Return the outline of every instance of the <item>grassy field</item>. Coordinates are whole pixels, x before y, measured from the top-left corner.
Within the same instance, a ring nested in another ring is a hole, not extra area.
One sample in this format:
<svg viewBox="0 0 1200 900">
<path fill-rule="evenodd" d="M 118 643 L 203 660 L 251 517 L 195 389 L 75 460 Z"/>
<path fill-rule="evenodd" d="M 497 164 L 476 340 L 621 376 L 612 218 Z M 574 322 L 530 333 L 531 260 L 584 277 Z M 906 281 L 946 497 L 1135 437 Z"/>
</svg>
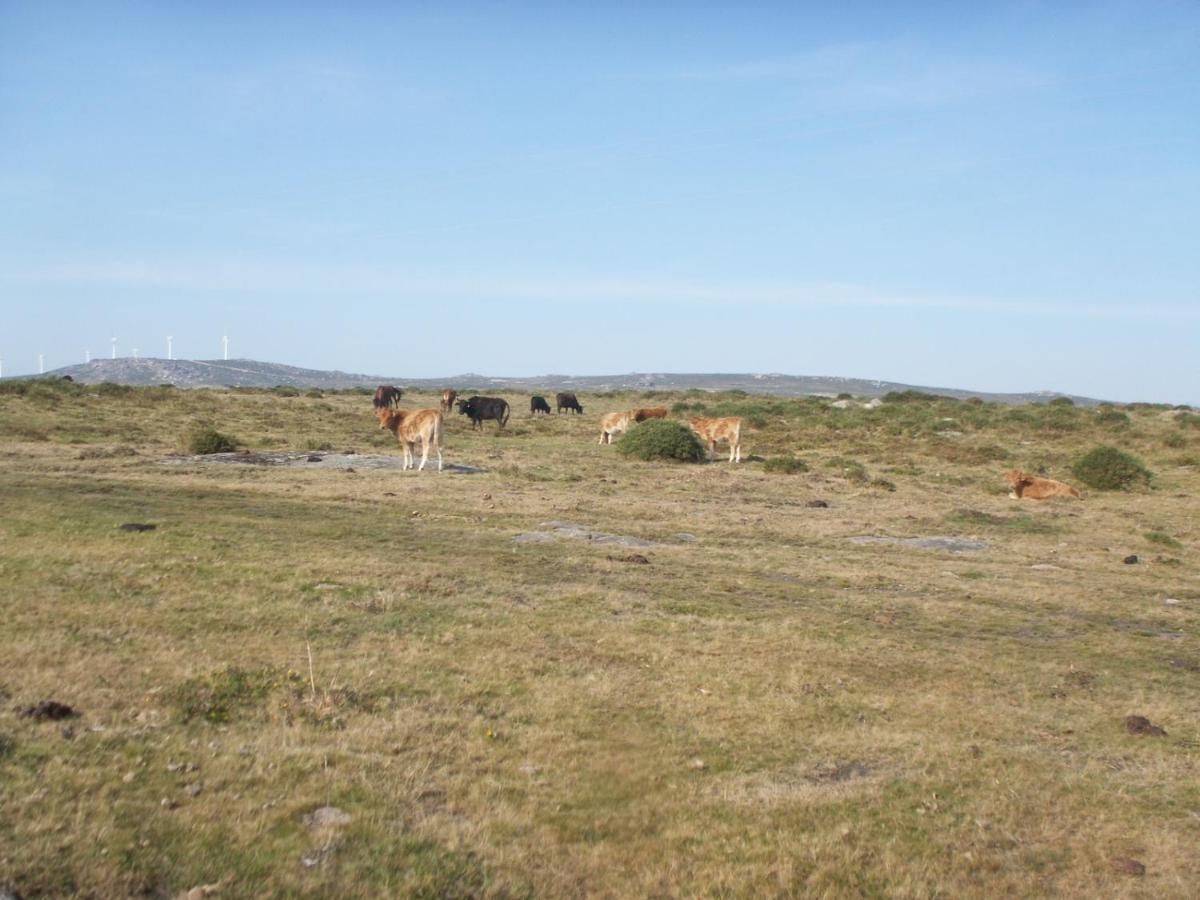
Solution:
<svg viewBox="0 0 1200 900">
<path fill-rule="evenodd" d="M 166 462 L 196 426 L 212 425 L 251 449 L 400 454 L 362 394 L 5 384 L 0 393 L 0 888 L 23 896 L 170 896 L 208 885 L 212 896 L 799 896 L 1196 896 L 1200 871 L 1200 418 L 1153 406 L 1095 410 L 1058 405 L 1017 408 L 906 396 L 873 410 L 729 393 L 580 395 L 587 415 L 529 419 L 527 396 L 508 396 L 515 413 L 506 431 L 449 420 L 445 459 L 486 469 L 476 474 Z M 674 416 L 742 414 L 746 464 L 636 463 L 597 443 L 601 412 L 666 404 Z M 1132 452 L 1155 474 L 1150 488 L 1041 503 L 1009 501 L 1002 471 L 1016 467 L 1072 482 L 1071 461 L 1101 443 Z M 568 538 L 547 521 L 652 541 L 640 547 Z M 16 711 L 51 698 L 76 708 L 79 718 L 38 722 Z M 932 536 L 975 539 L 984 549 L 955 551 L 903 542 Z M 1146 715 L 1166 736 L 1131 735 L 1124 719 Z M 127 521 L 157 525 L 143 534 L 118 529 Z M 805 466 L 761 462 L 791 455 Z"/>
</svg>

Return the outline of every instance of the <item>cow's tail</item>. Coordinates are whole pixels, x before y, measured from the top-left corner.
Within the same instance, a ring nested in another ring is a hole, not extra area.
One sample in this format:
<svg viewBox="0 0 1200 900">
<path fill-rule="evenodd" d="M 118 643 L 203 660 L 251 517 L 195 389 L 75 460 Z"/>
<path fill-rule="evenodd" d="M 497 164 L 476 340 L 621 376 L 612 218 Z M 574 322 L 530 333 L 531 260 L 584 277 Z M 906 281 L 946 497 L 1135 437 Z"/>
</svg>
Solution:
<svg viewBox="0 0 1200 900">
<path fill-rule="evenodd" d="M 511 409 L 507 401 L 504 401 L 504 408 L 503 415 L 501 421 L 501 426 L 506 426 L 508 421 Z"/>
</svg>

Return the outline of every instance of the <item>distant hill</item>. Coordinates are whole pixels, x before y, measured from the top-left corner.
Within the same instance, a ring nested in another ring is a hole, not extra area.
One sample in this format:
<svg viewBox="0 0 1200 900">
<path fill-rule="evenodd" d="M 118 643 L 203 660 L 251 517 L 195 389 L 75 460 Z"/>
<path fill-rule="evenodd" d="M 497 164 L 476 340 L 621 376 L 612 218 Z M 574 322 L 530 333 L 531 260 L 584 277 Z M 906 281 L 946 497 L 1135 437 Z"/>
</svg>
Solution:
<svg viewBox="0 0 1200 900">
<path fill-rule="evenodd" d="M 962 399 L 977 397 L 987 401 L 1020 404 L 1067 396 L 1079 405 L 1097 405 L 1101 400 L 1049 391 L 1022 393 L 990 393 L 957 388 L 918 386 L 895 382 L 832 376 L 805 376 L 778 374 L 713 373 L 709 374 L 652 373 L 595 376 L 547 375 L 524 377 L 496 377 L 470 373 L 434 379 L 417 379 L 308 369 L 244 359 L 224 360 L 168 360 L 156 358 L 95 359 L 88 363 L 56 369 L 40 377 L 70 376 L 80 383 L 110 382 L 134 385 L 172 384 L 181 387 L 271 387 L 279 385 L 336 389 L 393 384 L 419 389 L 454 388 L 499 391 L 551 391 L 680 390 L 697 389 L 711 391 L 738 389 L 751 393 L 786 396 L 851 394 L 860 397 L 878 397 L 893 391 L 916 390 Z"/>
</svg>

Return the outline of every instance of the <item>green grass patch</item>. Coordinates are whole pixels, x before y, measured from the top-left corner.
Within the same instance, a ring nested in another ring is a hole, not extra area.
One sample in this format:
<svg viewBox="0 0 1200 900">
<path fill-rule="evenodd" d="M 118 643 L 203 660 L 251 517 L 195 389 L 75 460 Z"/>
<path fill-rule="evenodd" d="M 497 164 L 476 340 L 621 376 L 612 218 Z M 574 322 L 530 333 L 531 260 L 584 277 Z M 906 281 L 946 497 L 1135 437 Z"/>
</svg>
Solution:
<svg viewBox="0 0 1200 900">
<path fill-rule="evenodd" d="M 807 463 L 790 455 L 767 458 L 763 464 L 764 471 L 776 474 L 798 474 L 810 471 Z"/>
<path fill-rule="evenodd" d="M 1172 548 L 1181 548 L 1182 544 L 1174 537 L 1162 531 L 1153 530 L 1144 533 L 1144 537 L 1149 542 Z"/>
<path fill-rule="evenodd" d="M 211 427 L 201 427 L 189 434 L 186 445 L 190 453 L 197 455 L 204 455 L 237 451 L 238 443 L 236 439 Z"/>
</svg>

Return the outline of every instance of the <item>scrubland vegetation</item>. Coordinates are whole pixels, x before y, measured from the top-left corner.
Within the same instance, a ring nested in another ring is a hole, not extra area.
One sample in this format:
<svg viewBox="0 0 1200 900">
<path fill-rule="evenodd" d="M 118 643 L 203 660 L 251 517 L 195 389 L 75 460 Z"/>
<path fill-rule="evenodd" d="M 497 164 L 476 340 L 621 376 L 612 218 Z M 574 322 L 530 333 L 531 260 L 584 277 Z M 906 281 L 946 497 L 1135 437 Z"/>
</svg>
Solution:
<svg viewBox="0 0 1200 900">
<path fill-rule="evenodd" d="M 362 392 L 191 390 L 5 381 L 0 397 L 0 889 L 24 896 L 171 896 L 206 885 L 218 896 L 1194 896 L 1200 875 L 1200 416 L 1166 407 L 1001 406 L 904 392 L 872 410 L 730 392 L 580 394 L 587 415 L 527 418 L 528 396 L 513 395 L 510 427 L 473 432 L 463 417 L 448 418 L 445 460 L 483 468 L 479 473 L 221 464 L 183 455 L 201 428 L 232 436 L 246 450 L 400 455 Z M 643 461 L 617 450 L 672 423 L 644 422 L 611 447 L 595 443 L 600 413 L 654 404 L 688 415 L 743 416 L 744 464 Z M 1145 471 L 1074 499 L 1012 502 L 1002 472 L 1013 467 L 1078 484 L 1100 447 L 1102 471 Z M 45 699 L 71 705 L 78 717 L 48 722 L 18 714 Z M 562 521 L 638 543 L 571 538 Z M 434 396 L 405 396 L 405 405 L 435 405 Z"/>
</svg>

